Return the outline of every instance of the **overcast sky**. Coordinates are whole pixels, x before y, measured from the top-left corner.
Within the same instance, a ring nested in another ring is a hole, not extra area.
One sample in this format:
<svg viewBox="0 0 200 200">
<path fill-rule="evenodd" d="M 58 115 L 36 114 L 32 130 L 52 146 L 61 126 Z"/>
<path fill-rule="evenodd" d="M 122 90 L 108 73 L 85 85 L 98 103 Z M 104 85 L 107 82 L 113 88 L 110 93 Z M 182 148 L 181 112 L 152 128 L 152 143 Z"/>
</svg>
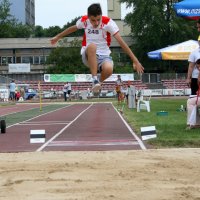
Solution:
<svg viewBox="0 0 200 200">
<path fill-rule="evenodd" d="M 42 26 L 43 28 L 47 28 L 50 26 L 59 26 L 62 28 L 67 22 L 71 22 L 71 20 L 79 16 L 87 14 L 87 9 L 90 4 L 95 3 L 100 3 L 102 8 L 103 14 L 103 15 L 107 15 L 107 0 L 35 0 L 35 24 L 38 25 Z M 127 11 L 125 11 L 125 5 L 123 5 L 122 8 L 122 16 L 123 18 Z"/>
</svg>

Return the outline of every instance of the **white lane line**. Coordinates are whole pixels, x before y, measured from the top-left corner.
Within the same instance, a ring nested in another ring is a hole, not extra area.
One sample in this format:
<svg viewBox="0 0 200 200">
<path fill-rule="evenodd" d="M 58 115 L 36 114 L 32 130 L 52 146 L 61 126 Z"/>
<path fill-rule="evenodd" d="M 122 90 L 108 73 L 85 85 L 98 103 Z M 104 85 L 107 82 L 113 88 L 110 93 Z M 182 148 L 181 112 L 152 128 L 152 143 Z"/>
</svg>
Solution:
<svg viewBox="0 0 200 200">
<path fill-rule="evenodd" d="M 120 146 L 124 145 L 125 146 L 129 146 L 138 145 L 138 142 L 129 140 L 125 141 L 127 140 L 122 140 L 116 141 L 118 140 L 114 141 L 110 140 L 106 141 L 107 140 L 103 141 L 99 140 L 100 141 L 96 140 L 98 141 L 53 141 L 47 146 L 50 147 L 48 146 L 55 147 L 53 146 L 57 147 L 60 146 L 58 147 L 64 146 L 69 147 L 73 146 L 74 147 L 91 146 L 117 146 L 121 145 Z"/>
<path fill-rule="evenodd" d="M 21 123 L 16 125 L 21 126 L 31 126 L 38 125 L 36 126 L 40 125 L 38 126 L 45 125 L 49 125 L 47 126 L 56 125 L 63 125 L 64 124 L 65 125 L 69 123 L 70 122 L 65 122 L 67 123 L 31 123 L 33 124 L 27 123 Z"/>
<path fill-rule="evenodd" d="M 146 148 L 143 142 L 142 141 L 135 133 L 131 128 L 127 122 L 126 122 L 122 116 L 114 106 L 112 103 L 113 108 L 116 110 L 116 111 L 126 126 L 130 132 L 135 138 L 138 142 L 142 150 L 146 150 Z"/>
<path fill-rule="evenodd" d="M 18 126 L 23 125 L 21 126 L 25 125 L 28 126 L 31 125 L 29 126 L 36 125 L 41 125 L 39 126 L 44 125 L 60 125 L 58 124 L 63 125 L 64 124 L 65 125 L 71 122 L 72 121 L 36 121 L 32 122 L 22 122 L 16 125 L 20 125 Z"/>
<path fill-rule="evenodd" d="M 72 121 L 35 121 L 33 122 L 24 122 L 27 124 L 42 123 L 40 124 L 47 123 L 69 123 Z M 24 123 L 23 121 L 21 124 Z"/>
<path fill-rule="evenodd" d="M 49 146 L 50 141 L 51 142 L 61 134 L 63 133 L 65 129 L 66 129 L 73 123 L 85 112 L 92 106 L 94 105 L 92 103 L 89 107 L 84 110 L 73 120 L 62 129 L 55 135 L 44 144 L 39 148 L 35 151 L 42 151 L 48 144 Z"/>
</svg>

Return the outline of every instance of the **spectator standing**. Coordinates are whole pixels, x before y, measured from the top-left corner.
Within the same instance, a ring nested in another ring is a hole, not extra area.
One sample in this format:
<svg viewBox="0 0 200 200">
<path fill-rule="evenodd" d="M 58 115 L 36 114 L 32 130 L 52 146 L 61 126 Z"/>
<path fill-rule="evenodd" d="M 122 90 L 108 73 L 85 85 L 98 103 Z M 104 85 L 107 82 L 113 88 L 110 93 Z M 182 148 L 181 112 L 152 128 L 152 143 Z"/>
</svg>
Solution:
<svg viewBox="0 0 200 200">
<path fill-rule="evenodd" d="M 71 83 L 69 82 L 67 82 L 67 94 L 69 98 L 70 102 L 71 100 L 71 89 L 72 91 Z"/>
<path fill-rule="evenodd" d="M 91 96 L 90 92 L 90 88 L 87 88 L 87 98 L 90 98 Z"/>
<path fill-rule="evenodd" d="M 10 84 L 9 83 L 10 95 L 10 100 L 15 101 L 15 93 L 16 87 L 15 80 L 12 80 Z"/>
<path fill-rule="evenodd" d="M 120 103 L 122 99 L 122 88 L 123 82 L 120 75 L 117 75 L 116 86 L 116 91 L 117 95 L 118 103 Z"/>
<path fill-rule="evenodd" d="M 186 82 L 191 88 L 191 95 L 196 95 L 196 93 L 198 90 L 198 86 L 200 82 L 200 75 L 197 69 L 195 68 L 194 63 L 199 57 L 200 59 L 200 51 L 199 54 L 197 49 L 196 53 L 191 52 L 193 53 L 192 58 L 193 58 L 191 62 L 190 61 L 190 57 L 189 60 L 188 74 L 187 77 Z M 196 25 L 197 26 L 197 30 L 200 34 L 200 18 L 199 18 Z M 198 39 L 199 44 L 200 46 L 200 35 Z M 196 60 L 194 62 L 194 58 L 195 56 Z"/>
<path fill-rule="evenodd" d="M 63 87 L 64 102 L 65 101 L 67 101 L 67 93 L 68 87 L 67 82 Z"/>
<path fill-rule="evenodd" d="M 128 91 L 130 87 L 130 85 L 126 84 L 128 85 L 124 84 L 123 87 L 124 97 L 126 98 L 126 102 L 128 106 L 128 94 L 129 96 Z"/>
</svg>

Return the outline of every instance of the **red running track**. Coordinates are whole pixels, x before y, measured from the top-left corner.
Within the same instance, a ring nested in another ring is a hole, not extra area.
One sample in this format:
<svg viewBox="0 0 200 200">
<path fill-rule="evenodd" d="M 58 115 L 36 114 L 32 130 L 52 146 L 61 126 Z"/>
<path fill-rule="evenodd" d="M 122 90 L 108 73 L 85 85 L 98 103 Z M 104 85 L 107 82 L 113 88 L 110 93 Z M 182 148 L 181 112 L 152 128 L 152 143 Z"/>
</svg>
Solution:
<svg viewBox="0 0 200 200">
<path fill-rule="evenodd" d="M 7 128 L 6 134 L 0 134 L 0 152 L 16 152 L 39 151 L 94 151 L 99 150 L 103 151 L 108 150 L 122 150 L 147 149 L 142 142 L 133 132 L 120 115 L 110 103 L 96 103 L 94 104 L 76 104 L 66 107 L 54 111 L 15 125 Z M 46 134 L 45 143 L 30 143 L 30 130 L 39 130 L 44 129 Z"/>
<path fill-rule="evenodd" d="M 39 108 L 40 105 L 39 104 L 35 104 L 31 103 L 32 104 L 17 104 L 9 106 L 0 107 L 0 117 L 2 117 L 9 114 L 13 114 L 19 112 L 21 112 L 37 108 Z M 42 104 L 43 107 L 47 105 L 48 104 Z"/>
</svg>

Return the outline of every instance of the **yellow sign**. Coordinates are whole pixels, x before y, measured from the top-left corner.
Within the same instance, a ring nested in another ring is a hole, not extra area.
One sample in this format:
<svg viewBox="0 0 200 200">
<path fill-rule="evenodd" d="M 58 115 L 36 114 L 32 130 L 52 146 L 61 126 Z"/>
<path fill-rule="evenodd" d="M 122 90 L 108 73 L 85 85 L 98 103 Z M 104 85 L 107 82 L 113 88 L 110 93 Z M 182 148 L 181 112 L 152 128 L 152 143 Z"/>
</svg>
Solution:
<svg viewBox="0 0 200 200">
<path fill-rule="evenodd" d="M 162 52 L 162 59 L 165 60 L 188 60 L 190 52 Z"/>
</svg>

